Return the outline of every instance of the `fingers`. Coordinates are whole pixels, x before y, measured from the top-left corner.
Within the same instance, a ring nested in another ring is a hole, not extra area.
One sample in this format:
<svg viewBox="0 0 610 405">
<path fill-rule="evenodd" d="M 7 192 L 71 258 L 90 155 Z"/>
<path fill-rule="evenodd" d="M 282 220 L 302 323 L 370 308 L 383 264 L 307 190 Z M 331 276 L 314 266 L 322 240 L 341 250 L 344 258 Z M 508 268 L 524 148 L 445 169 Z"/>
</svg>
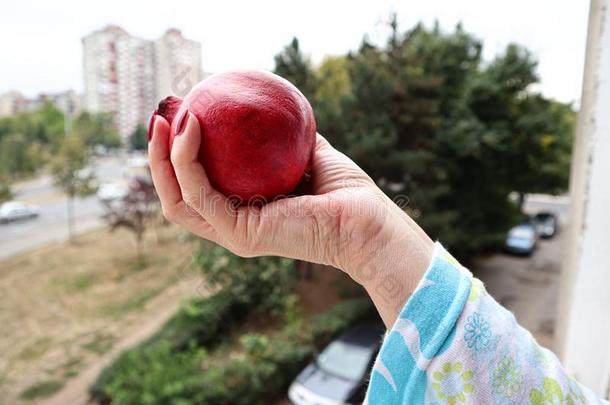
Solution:
<svg viewBox="0 0 610 405">
<path fill-rule="evenodd" d="M 171 154 L 171 160 L 179 186 L 182 198 L 188 206 L 196 211 L 221 235 L 230 240 L 235 230 L 236 216 L 231 212 L 231 205 L 227 198 L 212 187 L 202 165 L 198 159 L 201 142 L 201 134 L 198 120 L 188 111 L 186 125 L 183 131 L 174 138 Z"/>
<path fill-rule="evenodd" d="M 169 157 L 169 140 L 170 126 L 163 117 L 156 115 L 153 119 L 151 131 L 152 135 L 148 147 L 149 164 L 154 185 L 160 200 L 164 216 L 170 221 L 178 224 L 184 227 L 191 232 L 199 236 L 213 241 L 217 240 L 217 236 L 211 226 L 207 223 L 197 214 L 188 208 L 182 199 L 182 194 Z"/>
<path fill-rule="evenodd" d="M 315 147 L 316 151 L 330 149 L 334 149 L 326 139 L 325 137 L 318 133 L 316 133 L 316 145 Z"/>
<path fill-rule="evenodd" d="M 169 207 L 180 203 L 182 199 L 180 188 L 176 179 L 173 168 L 169 159 L 169 134 L 170 128 L 168 122 L 161 116 L 157 115 L 153 118 L 152 127 L 152 137 L 149 142 L 148 149 L 149 163 L 153 180 L 157 193 L 165 207 Z"/>
<path fill-rule="evenodd" d="M 335 222 L 340 215 L 329 215 L 328 211 L 337 211 L 338 203 L 331 196 L 314 195 L 291 198 L 269 203 L 261 208 L 255 207 L 245 207 L 233 208 L 228 198 L 213 188 L 202 164 L 199 160 L 202 135 L 197 118 L 190 113 L 186 113 L 186 125 L 176 125 L 185 128 L 174 138 L 170 158 L 179 188 L 180 198 L 189 207 L 196 211 L 215 231 L 218 242 L 238 254 L 244 256 L 271 254 L 328 263 L 330 245 L 323 242 L 333 239 L 329 236 L 337 229 Z M 318 136 L 316 153 L 328 156 L 330 172 L 341 171 L 342 165 L 336 165 L 332 162 L 346 158 L 330 146 L 323 137 Z"/>
</svg>

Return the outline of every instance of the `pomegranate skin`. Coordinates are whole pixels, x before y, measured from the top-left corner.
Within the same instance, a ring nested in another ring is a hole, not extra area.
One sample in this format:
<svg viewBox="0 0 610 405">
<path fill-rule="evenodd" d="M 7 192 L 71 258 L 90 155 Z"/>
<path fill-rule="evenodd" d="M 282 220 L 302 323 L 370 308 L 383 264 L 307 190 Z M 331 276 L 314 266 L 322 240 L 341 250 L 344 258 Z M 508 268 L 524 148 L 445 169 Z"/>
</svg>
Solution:
<svg viewBox="0 0 610 405">
<path fill-rule="evenodd" d="M 196 85 L 183 99 L 178 110 L 171 108 L 170 121 L 175 117 L 180 117 L 186 108 L 199 120 L 202 136 L 199 158 L 213 187 L 227 196 L 240 198 L 243 203 L 262 203 L 293 193 L 310 168 L 316 140 L 316 124 L 311 105 L 303 94 L 288 81 L 270 72 L 247 70 L 214 74 Z M 171 126 L 170 149 L 179 123 L 174 121 Z M 172 97 L 171 103 L 176 103 L 177 99 Z"/>
</svg>

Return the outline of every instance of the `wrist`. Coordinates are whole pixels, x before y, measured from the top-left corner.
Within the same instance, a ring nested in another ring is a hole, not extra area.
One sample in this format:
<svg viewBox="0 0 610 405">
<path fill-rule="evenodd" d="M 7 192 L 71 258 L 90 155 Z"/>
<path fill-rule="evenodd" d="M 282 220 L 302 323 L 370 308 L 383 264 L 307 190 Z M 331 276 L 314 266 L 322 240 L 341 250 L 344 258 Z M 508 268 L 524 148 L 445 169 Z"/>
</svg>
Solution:
<svg viewBox="0 0 610 405">
<path fill-rule="evenodd" d="M 434 243 L 423 231 L 406 213 L 394 206 L 386 215 L 376 218 L 374 226 L 370 220 L 367 228 L 375 230 L 374 235 L 367 240 L 360 240 L 356 237 L 352 238 L 353 246 L 345 251 L 351 252 L 342 269 L 367 290 L 384 321 L 389 328 L 393 324 L 400 311 L 418 284 L 431 262 L 434 251 Z"/>
</svg>

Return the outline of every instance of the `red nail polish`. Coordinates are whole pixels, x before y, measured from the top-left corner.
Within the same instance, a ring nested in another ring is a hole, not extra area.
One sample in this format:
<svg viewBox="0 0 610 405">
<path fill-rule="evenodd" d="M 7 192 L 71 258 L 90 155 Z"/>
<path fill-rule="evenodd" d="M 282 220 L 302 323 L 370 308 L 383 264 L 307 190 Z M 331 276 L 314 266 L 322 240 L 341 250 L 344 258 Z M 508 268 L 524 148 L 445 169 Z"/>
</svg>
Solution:
<svg viewBox="0 0 610 405">
<path fill-rule="evenodd" d="M 157 113 L 157 110 L 154 110 L 150 117 L 148 125 L 148 130 L 147 134 L 148 138 L 148 142 L 150 142 L 152 138 L 153 134 L 154 124 Z"/>
<path fill-rule="evenodd" d="M 176 118 L 177 125 L 176 126 L 176 131 L 175 136 L 180 136 L 184 131 L 185 130 L 188 119 L 189 114 L 187 109 L 183 109 Z"/>
</svg>

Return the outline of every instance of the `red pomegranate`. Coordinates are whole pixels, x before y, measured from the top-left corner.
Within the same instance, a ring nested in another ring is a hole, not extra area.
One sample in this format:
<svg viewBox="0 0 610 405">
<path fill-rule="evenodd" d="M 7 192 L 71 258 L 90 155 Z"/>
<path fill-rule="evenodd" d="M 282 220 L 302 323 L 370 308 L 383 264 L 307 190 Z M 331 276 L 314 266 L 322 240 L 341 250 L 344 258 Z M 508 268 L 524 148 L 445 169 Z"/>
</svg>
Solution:
<svg viewBox="0 0 610 405">
<path fill-rule="evenodd" d="M 202 134 L 199 158 L 213 186 L 227 196 L 237 196 L 245 202 L 261 198 L 268 202 L 276 197 L 292 193 L 309 170 L 316 140 L 316 125 L 312 108 L 305 96 L 290 82 L 270 72 L 246 70 L 214 74 L 196 85 L 184 98 L 169 97 L 160 102 L 157 112 L 171 123 L 170 147 L 182 121 L 187 109 L 198 119 Z"/>
</svg>

